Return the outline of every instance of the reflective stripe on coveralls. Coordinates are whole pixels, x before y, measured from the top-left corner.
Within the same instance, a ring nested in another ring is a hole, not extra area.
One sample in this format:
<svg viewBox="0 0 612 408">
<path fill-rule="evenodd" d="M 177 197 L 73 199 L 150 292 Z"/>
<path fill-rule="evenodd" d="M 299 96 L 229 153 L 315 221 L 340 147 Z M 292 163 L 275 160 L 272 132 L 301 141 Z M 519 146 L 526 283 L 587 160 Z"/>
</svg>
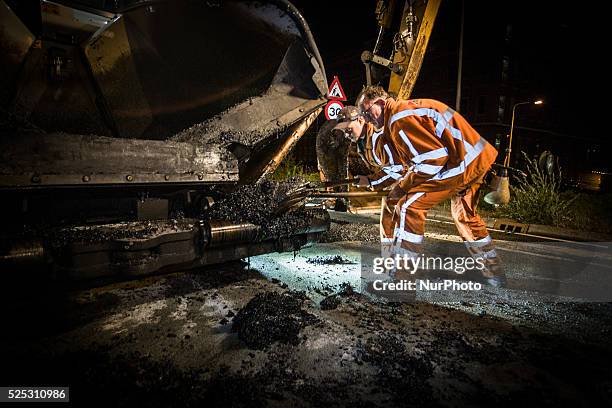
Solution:
<svg viewBox="0 0 612 408">
<path fill-rule="evenodd" d="M 482 247 L 487 245 L 492 242 L 490 235 L 488 235 L 485 237 L 477 240 L 471 241 L 465 241 L 465 245 L 468 247 Z"/>
<path fill-rule="evenodd" d="M 387 175 L 382 177 L 377 180 L 370 181 L 370 185 L 373 186 L 377 185 L 391 178 L 398 180 L 402 178 L 402 174 L 400 173 L 403 169 L 403 165 L 395 165 L 392 154 L 388 146 L 385 144 L 384 148 L 387 153 L 389 157 L 389 162 L 392 166 L 385 166 L 381 168 Z M 377 156 L 375 147 L 379 136 L 384 132 L 382 130 L 374 133 L 372 137 L 372 156 L 378 165 L 382 165 L 381 159 Z"/>
<path fill-rule="evenodd" d="M 450 178 L 458 175 L 464 172 L 467 167 L 482 151 L 486 143 L 481 137 L 474 147 L 473 147 L 468 143 L 464 141 L 466 148 L 467 153 L 464 157 L 464 161 L 460 165 L 453 168 L 437 174 L 429 180 L 442 180 Z"/>
<path fill-rule="evenodd" d="M 488 259 L 497 258 L 497 253 L 495 249 L 491 249 L 493 250 L 490 250 L 481 254 L 481 257 L 485 259 Z"/>
<path fill-rule="evenodd" d="M 390 178 L 397 180 L 401 179 L 404 176 L 400 173 L 404 167 L 400 164 L 396 165 L 394 161 L 392 153 L 387 144 L 385 144 L 384 149 L 388 156 L 389 160 L 390 166 L 385 166 L 381 168 L 387 175 L 382 177 L 377 180 L 370 181 L 370 185 L 374 186 L 384 182 Z M 372 155 L 375 160 L 377 164 L 381 165 L 383 163 L 377 155 L 376 156 L 375 145 L 376 141 L 383 131 L 374 134 L 373 139 Z"/>
<path fill-rule="evenodd" d="M 423 235 L 420 235 L 405 231 L 405 226 L 406 210 L 410 205 L 425 193 L 421 192 L 420 193 L 416 193 L 411 197 L 402 205 L 400 213 L 400 218 L 399 227 L 394 229 L 394 237 L 400 240 L 408 241 L 409 242 L 419 244 L 423 241 Z"/>
<path fill-rule="evenodd" d="M 481 248 L 489 245 L 493 242 L 491 238 L 488 234 L 486 237 L 473 241 L 463 241 L 468 250 L 475 248 Z M 490 250 L 485 252 L 479 252 L 477 256 L 486 259 L 497 258 L 497 253 L 495 249 Z"/>
<path fill-rule="evenodd" d="M 382 163 L 380 159 L 376 154 L 376 152 L 375 148 L 378 137 L 384 132 L 381 131 L 379 132 L 374 132 L 374 134 L 372 136 L 372 154 L 374 159 L 378 165 L 382 165 Z"/>
<path fill-rule="evenodd" d="M 391 166 L 386 166 L 382 168 L 382 170 L 395 180 L 398 180 L 402 178 L 402 175 L 398 172 L 401 172 L 404 168 L 402 164 L 395 165 L 393 157 L 391 151 L 388 146 L 389 145 L 385 144 L 384 149 L 388 155 Z"/>
<path fill-rule="evenodd" d="M 404 169 L 402 165 L 394 165 L 390 166 L 382 167 L 382 169 L 386 174 L 386 175 L 376 180 L 371 180 L 370 183 L 371 186 L 374 186 L 384 182 L 390 178 L 397 180 L 401 179 L 404 176 L 398 172 Z"/>
<path fill-rule="evenodd" d="M 372 181 L 370 181 L 370 185 L 373 186 L 377 185 L 381 183 L 382 183 L 392 177 L 390 176 L 392 175 L 388 174 L 385 176 L 380 178 L 380 179 Z"/>
<path fill-rule="evenodd" d="M 400 129 L 398 133 L 413 155 L 412 161 L 414 164 L 411 168 L 411 170 L 435 176 L 428 180 L 434 181 L 447 179 L 458 175 L 464 172 L 467 167 L 482 151 L 487 143 L 481 137 L 474 146 L 464 140 L 461 131 L 451 126 L 449 122 L 455 112 L 450 107 L 442 114 L 431 108 L 418 108 L 401 111 L 397 113 L 390 118 L 389 129 L 395 121 L 412 115 L 419 116 L 427 116 L 433 119 L 436 123 L 436 135 L 440 138 L 445 129 L 449 131 L 453 138 L 462 141 L 466 151 L 464 159 L 460 165 L 448 170 L 440 172 L 444 166 L 434 166 L 420 163 L 424 160 L 440 158 L 448 155 L 448 150 L 444 148 L 434 150 L 421 154 L 416 150 L 403 130 Z"/>
<path fill-rule="evenodd" d="M 433 119 L 436 123 L 436 135 L 440 138 L 444 130 L 447 129 L 455 139 L 463 140 L 461 132 L 457 129 L 451 126 L 448 122 L 454 113 L 449 107 L 443 115 L 434 109 L 430 108 L 418 108 L 416 109 L 408 109 L 394 114 L 390 119 L 389 124 L 389 128 L 391 128 L 392 124 L 396 121 L 412 115 L 419 116 L 427 116 Z"/>
</svg>

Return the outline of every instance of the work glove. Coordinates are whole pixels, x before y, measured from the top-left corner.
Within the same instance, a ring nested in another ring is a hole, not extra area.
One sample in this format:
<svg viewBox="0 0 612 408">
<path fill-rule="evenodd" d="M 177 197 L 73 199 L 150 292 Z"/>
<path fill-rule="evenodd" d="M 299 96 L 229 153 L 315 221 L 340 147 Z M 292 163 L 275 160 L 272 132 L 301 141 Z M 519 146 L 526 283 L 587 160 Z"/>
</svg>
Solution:
<svg viewBox="0 0 612 408">
<path fill-rule="evenodd" d="M 368 177 L 363 175 L 358 175 L 356 178 L 356 183 L 355 181 L 354 186 L 361 187 L 370 187 L 371 185 L 371 183 Z"/>
</svg>

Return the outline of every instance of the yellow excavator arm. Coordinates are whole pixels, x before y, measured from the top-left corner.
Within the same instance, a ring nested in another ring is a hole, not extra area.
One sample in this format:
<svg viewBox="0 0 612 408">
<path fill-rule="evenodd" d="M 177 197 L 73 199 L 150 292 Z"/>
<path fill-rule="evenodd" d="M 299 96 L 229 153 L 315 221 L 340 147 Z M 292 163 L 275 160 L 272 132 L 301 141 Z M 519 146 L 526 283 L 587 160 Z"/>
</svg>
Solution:
<svg viewBox="0 0 612 408">
<path fill-rule="evenodd" d="M 409 98 L 418 76 L 441 2 L 441 0 L 408 0 L 403 3 L 403 7 L 394 0 L 379 0 L 375 12 L 379 27 L 379 34 L 373 51 L 363 51 L 362 60 L 366 68 L 366 81 L 368 85 L 378 82 L 373 76 L 372 64 L 384 67 L 390 70 L 388 89 L 390 93 L 401 99 Z M 393 27 L 394 15 L 398 11 L 398 7 L 402 7 L 399 29 L 393 36 L 393 43 L 390 58 L 380 55 L 383 49 L 384 33 Z"/>
<path fill-rule="evenodd" d="M 400 99 L 408 99 L 417 80 L 424 58 L 441 2 L 441 0 L 379 0 L 376 6 L 375 13 L 379 29 L 378 37 L 372 51 L 367 50 L 362 53 L 361 59 L 365 66 L 367 85 L 378 84 L 384 85 L 388 78 L 388 84 L 387 89 L 390 94 Z M 350 202 L 352 209 L 380 207 L 380 197 L 365 197 L 359 198 L 351 197 Z M 349 149 L 348 156 L 349 174 L 364 174 L 363 163 L 355 149 Z M 324 167 L 326 162 L 337 162 L 332 158 L 319 158 L 320 167 Z M 389 76 L 385 70 L 390 70 Z M 385 52 L 389 57 L 385 57 Z"/>
</svg>

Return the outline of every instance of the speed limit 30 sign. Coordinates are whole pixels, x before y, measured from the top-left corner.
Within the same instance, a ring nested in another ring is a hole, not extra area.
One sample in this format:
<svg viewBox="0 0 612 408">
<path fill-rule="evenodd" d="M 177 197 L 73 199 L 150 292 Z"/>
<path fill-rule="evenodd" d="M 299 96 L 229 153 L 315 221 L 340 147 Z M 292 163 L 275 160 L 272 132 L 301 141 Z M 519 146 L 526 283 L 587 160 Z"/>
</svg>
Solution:
<svg viewBox="0 0 612 408">
<path fill-rule="evenodd" d="M 327 96 L 330 100 L 325 107 L 325 115 L 327 120 L 331 120 L 336 119 L 340 111 L 344 106 L 341 101 L 347 101 L 346 95 L 341 85 L 338 77 L 334 75 L 334 79 L 329 87 Z"/>
<path fill-rule="evenodd" d="M 333 101 L 329 101 L 325 107 L 325 115 L 327 120 L 329 120 L 336 119 L 340 110 L 345 107 L 344 106 L 340 101 L 336 100 L 331 100 Z"/>
</svg>

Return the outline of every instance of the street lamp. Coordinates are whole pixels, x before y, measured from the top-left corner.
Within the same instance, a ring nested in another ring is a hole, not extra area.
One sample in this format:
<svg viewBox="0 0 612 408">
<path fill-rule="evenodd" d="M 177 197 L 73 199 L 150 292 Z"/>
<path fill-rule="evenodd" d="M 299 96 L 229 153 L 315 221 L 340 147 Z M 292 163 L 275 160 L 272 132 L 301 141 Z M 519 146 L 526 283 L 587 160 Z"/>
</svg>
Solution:
<svg viewBox="0 0 612 408">
<path fill-rule="evenodd" d="M 543 100 L 537 100 L 535 101 L 520 102 L 513 105 L 512 112 L 512 118 L 511 123 L 510 134 L 506 157 L 504 161 L 504 166 L 510 166 L 510 159 L 512 148 L 513 132 L 515 120 L 515 116 L 516 108 L 520 105 L 526 105 L 530 104 L 539 105 L 543 104 Z"/>
</svg>

